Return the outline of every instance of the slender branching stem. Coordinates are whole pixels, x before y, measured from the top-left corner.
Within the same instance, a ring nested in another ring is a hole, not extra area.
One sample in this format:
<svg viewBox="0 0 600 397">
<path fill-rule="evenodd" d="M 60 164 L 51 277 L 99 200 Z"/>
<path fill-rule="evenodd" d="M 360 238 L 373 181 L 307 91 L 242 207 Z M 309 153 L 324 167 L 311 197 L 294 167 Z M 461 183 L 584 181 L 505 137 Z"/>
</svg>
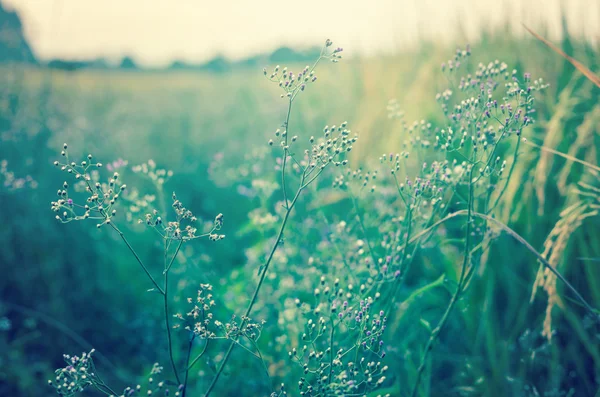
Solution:
<svg viewBox="0 0 600 397">
<path fill-rule="evenodd" d="M 378 261 L 375 255 L 375 253 L 371 245 L 366 228 L 363 221 L 356 199 L 350 191 L 349 193 L 356 215 L 357 219 L 362 231 L 364 240 L 366 241 L 373 264 L 374 267 L 378 266 Z"/>
<path fill-rule="evenodd" d="M 396 279 L 386 306 L 385 311 L 386 315 L 388 314 L 391 308 L 395 301 L 396 295 L 405 276 L 408 267 L 405 263 L 410 242 L 411 233 L 412 217 L 412 211 L 409 205 L 406 207 L 407 221 L 407 230 L 405 238 L 405 242 L 403 250 L 402 257 L 400 263 L 400 275 Z"/>
<path fill-rule="evenodd" d="M 339 255 L 345 267 L 348 272 L 348 275 L 352 280 L 354 284 L 358 284 L 357 279 L 350 265 L 346 259 L 345 254 L 341 250 L 339 246 L 336 241 L 336 236 L 330 234 L 329 240 Z M 321 208 L 320 212 L 324 221 L 326 222 L 329 228 L 332 228 L 323 210 Z"/>
<path fill-rule="evenodd" d="M 186 371 L 189 371 L 200 359 L 206 352 L 209 344 L 210 339 L 206 339 L 206 342 L 201 352 L 196 356 L 192 362 L 187 365 L 187 367 Z"/>
<path fill-rule="evenodd" d="M 508 187 L 511 178 L 510 178 L 514 170 L 515 166 L 517 162 L 519 149 L 520 147 L 521 139 L 518 139 L 513 156 L 513 158 L 510 169 L 505 181 L 504 185 L 499 194 L 496 198 L 494 203 L 491 207 L 488 212 L 490 212 L 496 208 Z"/>
<path fill-rule="evenodd" d="M 164 294 L 163 292 L 164 303 L 165 325 L 166 325 L 168 346 L 170 360 L 172 368 L 178 383 L 181 384 L 181 382 L 174 358 L 173 351 L 170 321 L 170 317 L 168 303 L 168 277 L 169 273 L 168 270 L 172 265 L 176 257 L 183 242 L 183 240 L 180 240 L 178 245 L 176 251 L 168 265 L 166 260 L 168 253 L 168 248 L 169 246 L 165 240 L 165 270 L 163 275 L 164 281 Z"/>
<path fill-rule="evenodd" d="M 469 174 L 469 193 L 467 207 L 467 222 L 464 255 L 461 271 L 457 287 L 443 315 L 438 324 L 432 331 L 421 358 L 420 364 L 417 370 L 416 378 L 412 389 L 411 396 L 415 397 L 419 387 L 421 376 L 426 364 L 429 353 L 432 349 L 434 344 L 445 325 L 463 290 L 463 284 L 469 263 L 470 255 L 471 217 L 473 201 L 473 179 L 472 175 L 474 166 L 471 166 Z"/>
<path fill-rule="evenodd" d="M 263 357 L 257 344 L 255 340 L 247 336 L 246 337 L 249 342 L 253 345 L 256 350 L 256 355 L 263 365 L 263 369 L 264 369 L 268 379 L 271 384 L 272 384 L 271 378 L 268 367 Z"/>
<path fill-rule="evenodd" d="M 163 273 L 165 274 L 168 273 L 172 266 L 176 258 L 183 243 L 183 240 L 179 240 L 179 243 L 174 254 L 169 263 L 165 269 Z"/>
<path fill-rule="evenodd" d="M 280 244 L 290 215 L 302 191 L 307 187 L 322 173 L 323 167 L 318 170 L 315 175 L 309 177 L 307 171 L 309 167 L 305 168 L 302 174 L 297 191 L 291 202 L 288 202 L 286 180 L 286 170 L 288 150 L 287 145 L 289 137 L 289 123 L 293 102 L 297 94 L 297 92 L 290 96 L 285 124 L 285 131 L 284 148 L 281 175 L 282 190 L 285 210 L 285 214 L 275 241 L 268 257 L 264 265 L 261 270 L 261 274 L 259 280 L 241 323 L 239 328 L 243 328 L 256 302 L 275 252 Z M 236 337 L 230 344 L 220 365 L 216 373 L 205 394 L 208 397 L 214 388 L 237 342 L 239 337 Z M 310 70 L 311 72 L 315 68 L 323 56 L 323 51 L 321 55 Z"/>
<path fill-rule="evenodd" d="M 288 129 L 292 106 L 292 102 L 293 102 L 292 98 L 289 98 L 288 108 L 287 113 L 286 120 L 284 124 L 284 131 L 285 135 L 284 140 L 283 154 L 281 174 L 281 180 L 283 197 L 284 205 L 287 210 L 288 202 L 287 193 L 286 180 L 285 176 L 287 160 L 288 148 L 287 149 L 289 131 Z"/>
<path fill-rule="evenodd" d="M 335 317 L 336 316 L 332 315 L 330 317 L 331 324 L 330 337 L 329 346 L 330 344 L 330 358 L 329 369 L 328 384 L 332 383 L 333 370 L 333 366 L 334 354 L 336 354 L 334 348 L 334 343 L 335 325 L 334 321 Z"/>
<path fill-rule="evenodd" d="M 97 384 L 95 385 L 96 389 L 108 396 L 115 396 L 119 395 L 112 389 L 108 386 L 106 384 L 102 383 L 103 384 Z"/>
<path fill-rule="evenodd" d="M 273 258 L 274 254 L 280 243 L 290 215 L 303 189 L 304 179 L 303 175 L 300 185 L 301 186 L 287 208 L 278 233 L 275 241 L 268 257 L 262 269 L 260 277 L 250 302 L 246 310 L 239 328 L 243 328 L 246 320 L 250 314 L 257 300 L 258 295 L 260 291 Z M 230 344 L 210 385 L 205 393 L 205 397 L 208 397 L 214 388 L 236 344 L 237 340 L 233 340 Z"/>
<path fill-rule="evenodd" d="M 195 335 L 192 331 L 188 346 L 186 358 L 185 374 L 182 393 L 182 397 L 186 396 L 189 373 L 190 366 L 189 368 L 189 362 L 193 345 L 193 342 L 195 338 Z"/>
<path fill-rule="evenodd" d="M 110 396 L 113 395 L 115 396 L 118 395 L 114 390 L 107 385 L 106 384 L 101 378 L 93 362 L 92 360 L 91 367 L 97 381 L 94 385 L 98 390 Z"/>
<path fill-rule="evenodd" d="M 136 252 L 130 244 L 122 232 L 111 222 L 110 224 L 113 229 L 117 232 L 128 248 L 132 253 L 137 261 L 140 265 L 157 290 L 163 295 L 165 295 L 164 291 L 158 284 L 147 268 L 142 261 Z"/>
</svg>

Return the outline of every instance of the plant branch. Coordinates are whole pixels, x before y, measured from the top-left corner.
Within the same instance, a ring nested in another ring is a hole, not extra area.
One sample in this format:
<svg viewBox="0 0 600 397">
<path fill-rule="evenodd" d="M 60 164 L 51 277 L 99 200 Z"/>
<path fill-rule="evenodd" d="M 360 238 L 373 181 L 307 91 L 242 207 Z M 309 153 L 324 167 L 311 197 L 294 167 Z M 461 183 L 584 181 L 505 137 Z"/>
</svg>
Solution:
<svg viewBox="0 0 600 397">
<path fill-rule="evenodd" d="M 332 315 L 330 320 L 331 320 L 330 342 L 330 355 L 329 372 L 328 381 L 329 385 L 331 385 L 333 372 L 333 367 L 334 353 L 335 355 L 333 343 L 334 345 L 334 335 L 335 329 L 334 318 L 336 318 Z"/>
<path fill-rule="evenodd" d="M 195 335 L 192 331 L 192 335 L 189 342 L 187 351 L 185 376 L 183 385 L 184 385 L 182 392 L 182 397 L 186 397 L 188 379 L 189 375 L 189 362 L 193 345 L 193 342 L 195 338 Z"/>
<path fill-rule="evenodd" d="M 170 323 L 169 319 L 168 298 L 168 271 L 172 265 L 178 253 L 183 242 L 183 240 L 180 240 L 176 250 L 168 266 L 166 260 L 168 253 L 168 245 L 165 240 L 165 260 L 164 283 L 164 291 L 163 295 L 164 301 L 164 305 L 165 323 L 167 331 L 168 346 L 169 354 L 171 365 L 178 383 L 181 384 L 181 382 L 174 359 L 173 353 L 171 331 Z"/>
<path fill-rule="evenodd" d="M 163 295 L 165 294 L 164 290 L 160 287 L 140 258 L 136 252 L 130 244 L 122 232 L 111 222 L 110 226 L 117 232 L 128 248 L 132 253 L 148 277 L 154 285 L 157 290 Z"/>
<path fill-rule="evenodd" d="M 510 178 L 514 170 L 516 163 L 517 163 L 518 153 L 520 147 L 521 139 L 518 139 L 517 142 L 514 153 L 513 158 L 509 172 L 506 178 L 505 184 L 499 194 L 496 198 L 494 203 L 491 208 L 486 212 L 490 212 L 492 211 L 496 208 L 504 194 L 509 184 Z"/>
<path fill-rule="evenodd" d="M 463 264 L 462 262 L 461 272 L 456 290 L 451 299 L 443 315 L 435 329 L 431 332 L 430 337 L 425 347 L 417 373 L 415 382 L 412 389 L 411 396 L 415 397 L 420 383 L 421 376 L 426 364 L 427 358 L 434 344 L 446 323 L 463 290 L 463 285 L 465 278 L 466 270 L 469 264 L 470 253 L 471 219 L 473 200 L 473 172 L 474 166 L 471 166 L 469 174 L 469 193 L 467 207 L 467 223 L 465 243 Z"/>
<path fill-rule="evenodd" d="M 197 362 L 205 353 L 208 347 L 210 339 L 206 339 L 206 342 L 202 350 L 187 367 L 186 371 L 189 371 Z"/>
<path fill-rule="evenodd" d="M 278 234 L 263 269 L 262 270 L 260 278 L 250 302 L 245 312 L 240 328 L 243 328 L 246 320 L 250 314 L 256 302 L 257 298 L 266 276 L 268 270 L 273 258 L 274 254 L 280 243 L 290 215 L 303 189 L 304 177 L 303 177 L 298 190 L 292 201 L 286 210 L 286 212 L 281 224 Z M 236 344 L 237 340 L 232 341 L 232 342 L 227 350 L 218 370 L 214 377 L 205 394 L 205 397 L 208 397 L 214 388 Z"/>
<path fill-rule="evenodd" d="M 287 160 L 287 156 L 288 148 L 287 149 L 289 130 L 288 132 L 289 120 L 290 118 L 293 99 L 289 97 L 289 101 L 286 119 L 284 126 L 285 130 L 284 131 L 285 135 L 284 140 L 283 154 L 281 178 L 283 197 L 286 209 L 288 205 L 287 192 L 285 176 Z"/>
</svg>

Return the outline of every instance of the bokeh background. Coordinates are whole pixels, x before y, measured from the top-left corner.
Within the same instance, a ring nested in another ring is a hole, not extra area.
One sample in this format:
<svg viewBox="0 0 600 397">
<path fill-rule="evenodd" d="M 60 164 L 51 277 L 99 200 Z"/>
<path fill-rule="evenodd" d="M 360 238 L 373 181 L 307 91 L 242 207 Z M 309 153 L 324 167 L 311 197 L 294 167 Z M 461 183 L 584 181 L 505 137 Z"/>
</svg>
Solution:
<svg viewBox="0 0 600 397">
<path fill-rule="evenodd" d="M 74 153 L 92 153 L 106 164 L 120 159 L 124 175 L 131 166 L 152 160 L 160 167 L 174 172 L 166 191 L 174 191 L 200 217 L 211 221 L 218 212 L 226 213 L 225 240 L 216 244 L 202 241 L 187 250 L 177 271 L 181 290 L 199 282 L 213 282 L 224 309 L 240 313 L 249 293 L 247 259 L 266 248 L 261 230 L 252 230 L 248 214 L 263 203 L 243 191 L 253 174 L 246 164 L 256 157 L 286 112 L 277 89 L 263 78 L 262 68 L 279 64 L 300 67 L 318 57 L 320 45 L 328 38 L 344 48 L 344 61 L 319 70 L 319 82 L 297 103 L 295 123 L 303 131 L 320 130 L 324 125 L 347 119 L 361 136 L 353 161 L 367 165 L 383 151 L 399 151 L 405 138 L 387 115 L 388 100 L 396 98 L 407 120 L 443 120 L 434 95 L 447 83 L 439 68 L 457 47 L 470 43 L 475 61 L 499 60 L 543 78 L 551 86 L 539 101 L 538 122 L 531 140 L 597 165 L 600 158 L 600 91 L 573 66 L 523 30 L 523 22 L 596 72 L 600 71 L 600 1 L 303 1 L 295 4 L 279 1 L 174 1 L 0 0 L 0 396 L 45 396 L 54 393 L 45 383 L 54 369 L 61 366 L 63 353 L 78 353 L 95 347 L 105 377 L 119 385 L 148 371 L 153 362 L 166 360 L 161 312 L 131 256 L 112 234 L 86 223 L 58 224 L 49 206 L 64 178 L 52 165 L 65 141 Z M 538 265 L 529 255 L 503 239 L 479 275 L 467 298 L 469 303 L 452 322 L 440 353 L 445 366 L 438 368 L 438 395 L 498 395 L 591 396 L 597 395 L 600 369 L 598 330 L 577 310 L 566 310 L 556 318 L 557 337 L 551 343 L 540 336 L 546 301 L 528 302 Z M 584 166 L 526 146 L 500 216 L 540 251 L 572 197 L 572 189 L 583 176 Z M 600 222 L 597 216 L 586 220 L 567 241 L 559 267 L 596 307 L 600 305 Z M 259 368 L 240 353 L 231 361 L 229 386 L 221 395 L 235 395 L 236 388 L 255 378 L 257 394 L 267 395 Z M 160 246 L 148 242 L 148 235 L 131 221 L 130 239 L 148 261 L 161 254 Z M 418 331 L 419 308 L 403 318 L 396 336 L 399 347 L 413 342 Z M 443 305 L 444 294 L 419 303 L 426 310 Z M 197 375 L 211 374 L 210 362 Z M 276 342 L 275 335 L 267 335 L 264 344 Z M 230 375 L 244 373 L 243 380 Z"/>
</svg>

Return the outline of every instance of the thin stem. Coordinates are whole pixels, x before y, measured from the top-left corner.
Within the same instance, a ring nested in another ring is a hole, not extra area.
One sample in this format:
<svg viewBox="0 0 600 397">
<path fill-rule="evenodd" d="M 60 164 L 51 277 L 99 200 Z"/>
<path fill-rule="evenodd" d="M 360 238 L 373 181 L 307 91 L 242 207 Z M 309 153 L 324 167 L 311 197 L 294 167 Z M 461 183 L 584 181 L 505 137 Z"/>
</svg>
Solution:
<svg viewBox="0 0 600 397">
<path fill-rule="evenodd" d="M 309 185 L 319 176 L 323 169 L 322 167 L 311 179 L 306 182 L 307 174 L 307 169 L 305 169 L 300 180 L 299 187 L 292 201 L 288 204 L 287 196 L 286 181 L 285 179 L 286 175 L 285 170 L 287 159 L 287 150 L 284 146 L 284 157 L 282 163 L 282 186 L 286 212 L 275 241 L 260 276 L 259 281 L 241 323 L 240 328 L 243 328 L 246 320 L 249 316 L 256 301 L 274 255 L 274 254 L 280 243 L 289 217 L 302 191 Z M 214 388 L 237 342 L 237 337 L 230 345 L 214 377 L 205 394 L 205 397 L 208 397 Z M 293 101 L 297 93 L 290 97 L 285 125 L 286 134 L 284 143 L 287 147 L 289 121 Z M 311 69 L 312 72 L 323 56 L 323 51 Z"/>
<path fill-rule="evenodd" d="M 259 293 L 264 281 L 275 252 L 279 245 L 288 220 L 291 212 L 297 201 L 303 189 L 304 176 L 300 184 L 301 186 L 287 209 L 277 236 L 261 274 L 259 281 L 249 304 L 245 312 L 240 328 L 243 328 L 246 320 L 250 314 L 256 302 Z M 218 370 L 214 377 L 205 394 L 205 397 L 208 397 L 214 388 L 236 344 L 237 340 L 232 341 L 232 342 L 227 350 Z"/>
<path fill-rule="evenodd" d="M 176 250 L 170 262 L 167 266 L 167 258 L 169 246 L 165 240 L 165 260 L 164 283 L 164 291 L 163 295 L 164 301 L 164 305 L 165 323 L 167 331 L 168 346 L 169 354 L 171 365 L 175 375 L 178 384 L 181 384 L 181 382 L 175 362 L 173 352 L 171 332 L 171 328 L 169 319 L 168 296 L 168 270 L 172 265 L 176 257 L 183 242 L 183 240 L 180 240 Z"/>
<path fill-rule="evenodd" d="M 261 359 L 261 355 L 258 353 L 256 353 L 250 349 L 251 348 L 245 346 L 238 340 L 231 339 L 233 343 L 246 351 L 256 358 L 259 359 Z M 227 339 L 227 337 L 219 337 L 222 339 Z M 239 336 L 243 336 L 247 337 L 246 335 L 241 335 Z"/>
<path fill-rule="evenodd" d="M 165 269 L 163 273 L 165 274 L 168 273 L 174 262 L 183 243 L 183 240 L 180 240 L 175 252 L 170 262 Z"/>
<path fill-rule="evenodd" d="M 193 342 L 195 338 L 195 334 L 193 332 L 189 342 L 187 351 L 186 364 L 185 376 L 183 385 L 184 385 L 182 392 L 182 397 L 185 397 L 187 390 L 189 371 L 190 367 L 189 366 L 189 362 L 193 345 Z"/>
<path fill-rule="evenodd" d="M 324 168 L 319 167 L 319 169 L 315 175 L 307 182 L 302 184 L 301 189 L 303 189 L 310 185 L 314 180 L 316 180 L 322 172 Z M 312 169 L 311 171 L 308 172 L 312 172 Z M 314 168 L 313 169 L 314 171 Z"/>
<path fill-rule="evenodd" d="M 292 98 L 290 98 L 289 101 L 286 119 L 284 125 L 285 131 L 284 129 L 285 134 L 283 152 L 282 167 L 281 178 L 283 197 L 286 209 L 288 205 L 286 183 L 285 176 L 287 160 L 287 153 L 288 149 L 287 149 L 289 130 L 288 132 L 289 121 L 291 113 L 292 103 Z"/>
<path fill-rule="evenodd" d="M 410 238 L 412 221 L 412 211 L 409 205 L 406 208 L 407 216 L 406 218 L 408 223 L 407 227 L 407 231 L 405 241 L 402 257 L 400 263 L 400 274 L 396 280 L 392 289 L 392 293 L 389 297 L 385 310 L 386 315 L 388 315 L 391 308 L 394 303 L 396 295 L 405 276 L 406 271 L 408 266 L 405 263 L 406 258 L 410 242 Z"/>
<path fill-rule="evenodd" d="M 354 195 L 350 191 L 349 194 L 360 226 L 363 233 L 363 236 L 367 244 L 371 258 L 373 262 L 373 266 L 375 267 L 379 265 L 378 261 L 375 255 L 375 253 L 371 245 L 365 225 L 360 214 L 359 208 L 356 202 Z"/>
<path fill-rule="evenodd" d="M 106 384 L 102 383 L 103 384 L 95 384 L 96 389 L 108 396 L 117 396 L 118 394 L 108 386 Z"/>
<path fill-rule="evenodd" d="M 493 148 L 491 154 L 489 155 L 482 172 L 473 183 L 477 183 L 485 174 L 485 170 L 488 169 L 493 159 L 497 149 L 499 143 L 503 138 L 505 134 L 504 132 L 503 132 L 493 145 Z M 517 142 L 517 147 L 516 151 L 518 151 L 518 146 L 519 142 Z M 480 162 L 479 160 L 478 163 Z"/>
<path fill-rule="evenodd" d="M 334 353 L 335 355 L 333 343 L 334 345 L 334 333 L 335 331 L 334 316 L 331 316 L 331 321 L 330 342 L 330 357 L 328 382 L 330 386 L 332 382 L 333 369 L 333 365 L 334 355 Z"/>
<path fill-rule="evenodd" d="M 353 281 L 354 284 L 358 284 L 357 280 L 352 269 L 347 261 L 345 256 L 340 249 L 339 246 L 336 241 L 336 237 L 332 234 L 329 235 L 329 240 L 332 244 L 340 256 L 343 263 L 348 272 L 349 277 L 351 277 Z M 325 214 L 321 208 L 321 214 L 328 227 L 331 228 L 331 226 Z"/>
<path fill-rule="evenodd" d="M 111 222 L 110 224 L 113 229 L 117 232 L 128 248 L 132 253 L 148 277 L 154 285 L 157 290 L 163 295 L 165 295 L 164 291 L 158 284 L 140 258 L 136 252 L 125 237 L 123 233 Z"/>
<path fill-rule="evenodd" d="M 97 370 L 93 361 L 91 363 L 92 372 L 96 375 L 95 376 L 99 383 L 95 383 L 94 386 L 100 391 L 106 394 L 107 395 L 115 395 L 113 396 L 119 395 L 107 385 L 105 383 L 101 378 Z M 106 389 L 106 390 L 101 389 L 100 387 L 102 387 Z"/>
<path fill-rule="evenodd" d="M 473 199 L 473 180 L 472 176 L 474 167 L 472 165 L 469 174 L 469 194 L 467 206 L 467 222 L 464 255 L 461 271 L 457 288 L 450 301 L 443 315 L 435 329 L 431 332 L 430 337 L 425 347 L 417 373 L 414 385 L 413 386 L 411 396 L 415 397 L 420 383 L 421 376 L 426 364 L 429 353 L 432 349 L 434 344 L 445 325 L 463 289 L 463 284 L 467 268 L 469 263 L 470 253 L 471 218 Z"/>
<path fill-rule="evenodd" d="M 209 344 L 210 339 L 206 339 L 206 342 L 203 349 L 194 359 L 187 367 L 186 371 L 189 371 L 206 352 Z"/>
<path fill-rule="evenodd" d="M 491 208 L 486 212 L 490 212 L 494 210 L 499 203 L 505 192 L 507 188 L 510 181 L 510 177 L 512 174 L 514 170 L 516 163 L 517 163 L 518 153 L 520 146 L 521 139 L 518 139 L 515 149 L 511 166 L 504 185 Z"/>
<path fill-rule="evenodd" d="M 256 354 L 258 359 L 260 359 L 270 384 L 272 385 L 272 381 L 270 376 L 269 371 L 264 359 L 256 342 L 256 341 L 251 338 L 247 336 L 246 337 L 249 342 L 253 345 L 256 350 Z"/>
</svg>

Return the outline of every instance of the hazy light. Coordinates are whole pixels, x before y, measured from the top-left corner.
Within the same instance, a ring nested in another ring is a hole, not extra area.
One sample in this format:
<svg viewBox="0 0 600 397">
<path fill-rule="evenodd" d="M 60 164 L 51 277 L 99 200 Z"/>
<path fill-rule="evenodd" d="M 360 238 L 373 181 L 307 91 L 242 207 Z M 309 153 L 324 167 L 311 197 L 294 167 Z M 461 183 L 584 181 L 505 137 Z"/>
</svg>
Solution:
<svg viewBox="0 0 600 397">
<path fill-rule="evenodd" d="M 547 25 L 552 39 L 560 36 L 561 3 L 573 33 L 597 41 L 600 34 L 600 1 L 588 0 L 532 0 L 526 1 L 508 0 L 303 0 L 298 2 L 237 0 L 223 1 L 177 0 L 0 0 L 6 5 L 19 11 L 24 21 L 26 34 L 39 58 L 86 59 L 100 57 L 115 59 L 129 54 L 143 64 L 162 65 L 177 59 L 199 62 L 219 54 L 232 58 L 239 58 L 274 49 L 280 45 L 305 46 L 319 44 L 328 37 L 346 48 L 347 54 L 391 52 L 414 44 L 420 36 L 443 41 L 454 39 L 475 40 L 483 27 L 498 27 L 508 21 L 516 32 L 521 32 L 521 22 L 536 26 Z"/>
</svg>

